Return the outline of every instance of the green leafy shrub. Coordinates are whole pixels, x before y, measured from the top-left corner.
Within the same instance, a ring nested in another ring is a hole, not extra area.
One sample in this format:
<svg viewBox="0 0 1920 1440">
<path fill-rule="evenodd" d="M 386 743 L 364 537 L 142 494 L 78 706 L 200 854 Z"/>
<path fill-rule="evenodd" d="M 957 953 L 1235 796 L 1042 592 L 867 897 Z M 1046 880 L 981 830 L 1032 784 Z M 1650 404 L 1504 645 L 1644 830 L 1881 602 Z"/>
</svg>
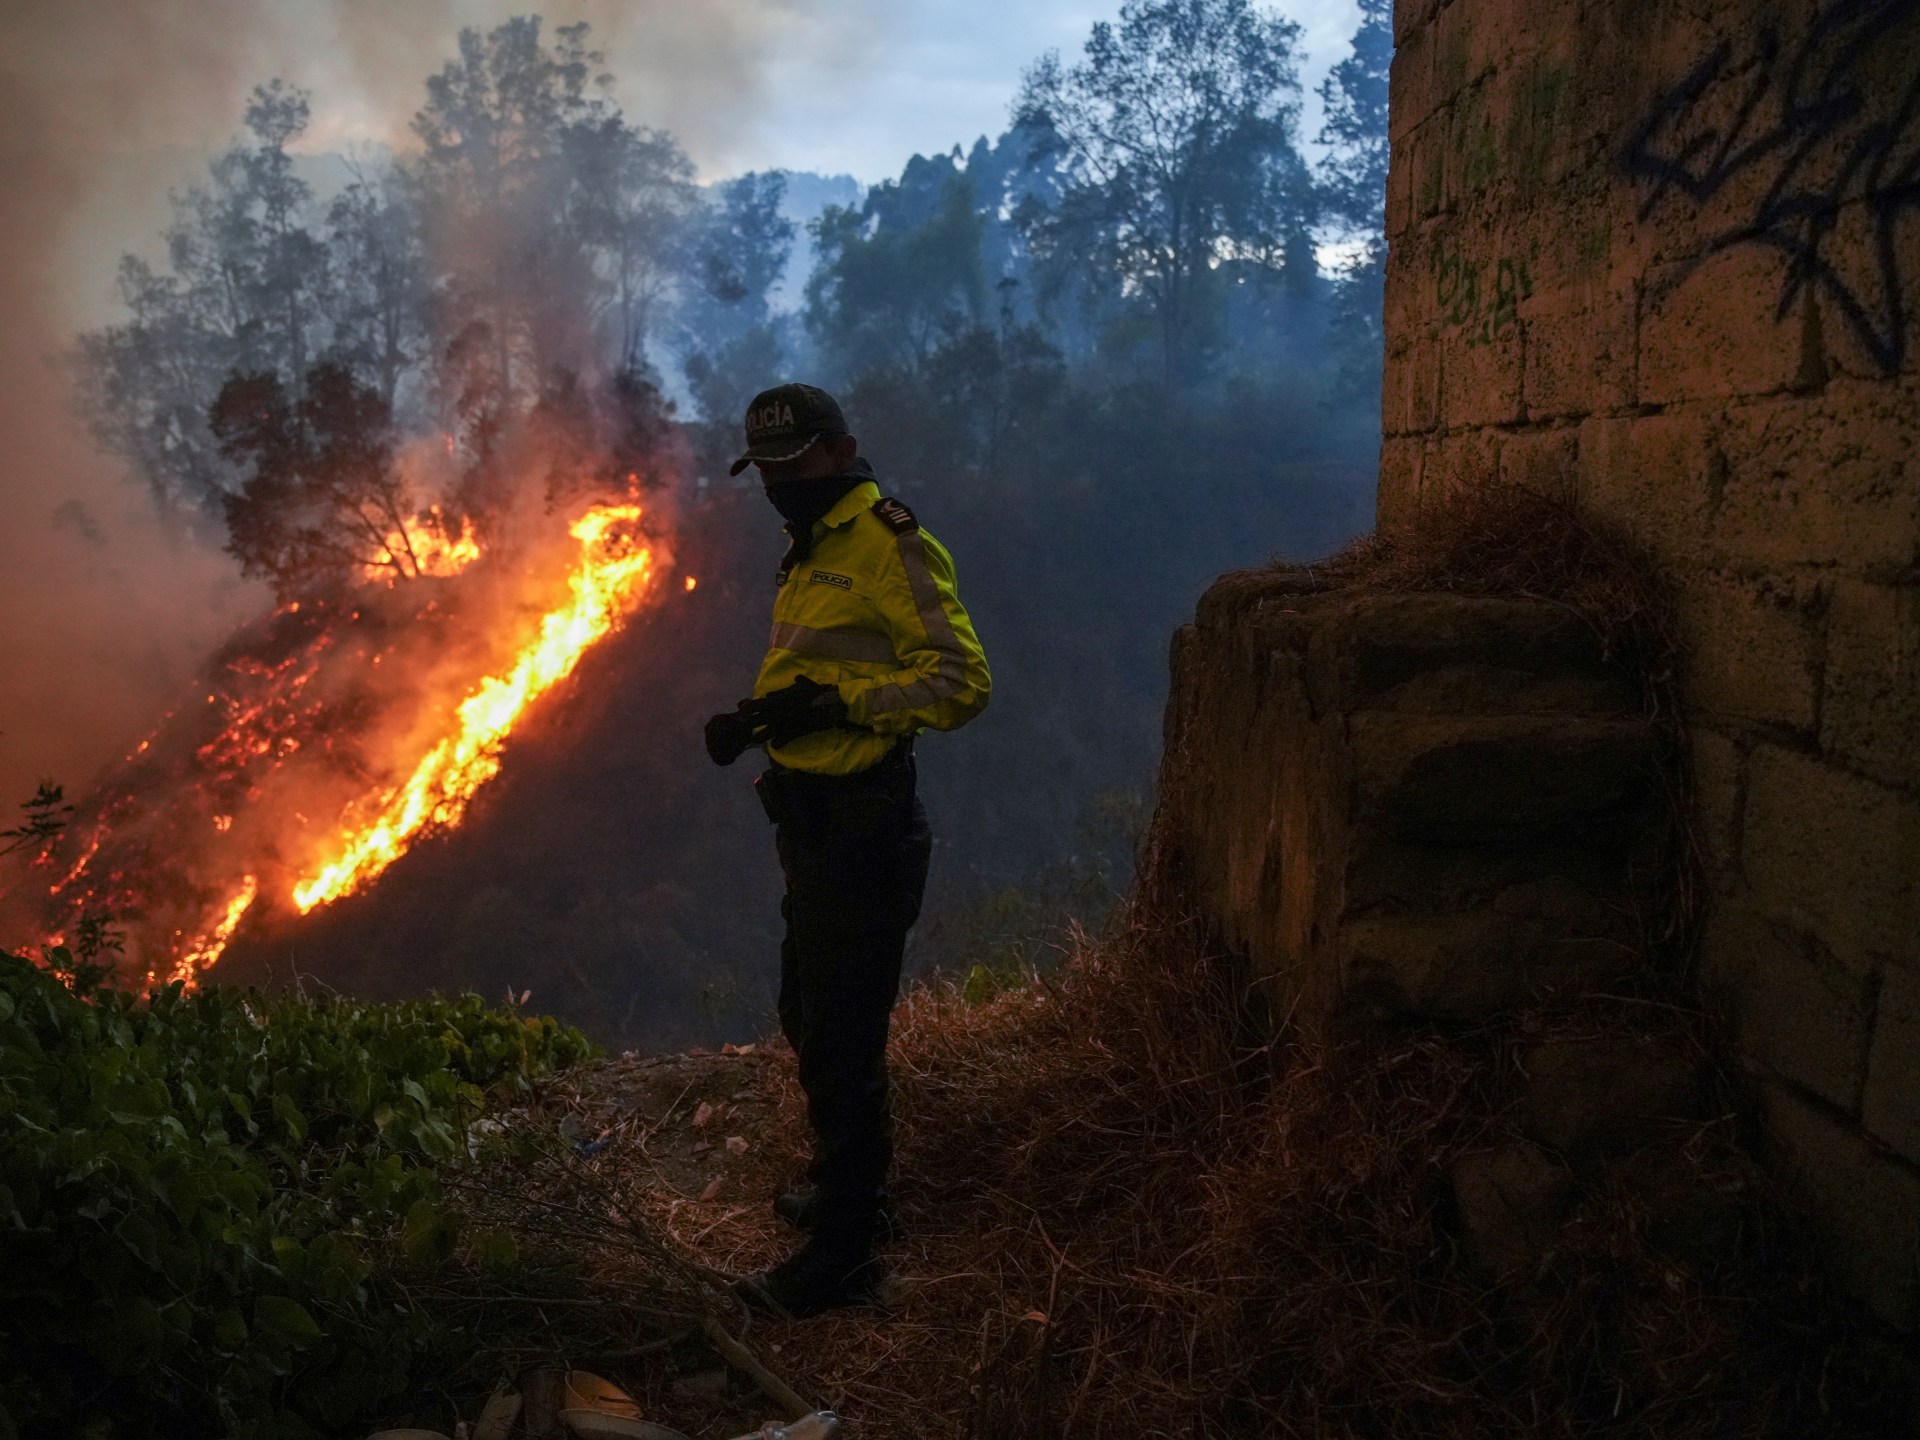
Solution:
<svg viewBox="0 0 1920 1440">
<path fill-rule="evenodd" d="M 438 1204 L 437 1167 L 466 1151 L 466 1125 L 492 1093 L 521 1091 L 539 1074 L 589 1056 L 590 1042 L 554 1021 L 487 1007 L 477 996 L 378 1004 L 211 988 L 190 996 L 174 986 L 141 999 L 107 991 L 85 997 L 29 961 L 0 954 L 0 1436 L 45 1434 L 310 1436 L 354 1422 L 406 1383 L 410 1357 L 432 1340 L 433 1320 L 379 1282 L 373 1259 L 391 1240 L 419 1257 L 445 1253 L 452 1231 Z"/>
</svg>

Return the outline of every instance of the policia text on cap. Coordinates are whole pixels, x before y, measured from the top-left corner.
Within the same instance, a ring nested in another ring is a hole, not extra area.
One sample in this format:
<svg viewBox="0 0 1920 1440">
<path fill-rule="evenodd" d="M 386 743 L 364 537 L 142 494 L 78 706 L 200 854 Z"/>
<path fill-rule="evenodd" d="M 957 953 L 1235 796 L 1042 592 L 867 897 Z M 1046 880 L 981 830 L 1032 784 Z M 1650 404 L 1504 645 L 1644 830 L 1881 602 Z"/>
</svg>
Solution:
<svg viewBox="0 0 1920 1440">
<path fill-rule="evenodd" d="M 834 398 L 814 387 L 789 383 L 757 395 L 745 416 L 747 447 L 732 473 L 755 464 L 791 540 L 778 572 L 771 635 L 751 699 L 707 722 L 706 746 L 715 763 L 729 765 L 750 746 L 764 746 L 771 764 L 755 784 L 772 823 L 786 884 L 779 1006 L 782 1027 L 796 1054 L 815 1139 L 808 1188 L 778 1197 L 775 1210 L 811 1235 L 792 1258 L 741 1286 L 748 1300 L 800 1315 L 869 1298 L 882 1275 L 873 1248 L 896 1227 L 885 1188 L 892 1147 L 884 1051 L 908 932 L 919 912 L 932 840 L 916 791 L 912 739 L 921 729 L 954 730 L 985 708 L 992 683 L 982 648 L 956 593 L 952 558 L 900 502 L 883 498 Z"/>
</svg>

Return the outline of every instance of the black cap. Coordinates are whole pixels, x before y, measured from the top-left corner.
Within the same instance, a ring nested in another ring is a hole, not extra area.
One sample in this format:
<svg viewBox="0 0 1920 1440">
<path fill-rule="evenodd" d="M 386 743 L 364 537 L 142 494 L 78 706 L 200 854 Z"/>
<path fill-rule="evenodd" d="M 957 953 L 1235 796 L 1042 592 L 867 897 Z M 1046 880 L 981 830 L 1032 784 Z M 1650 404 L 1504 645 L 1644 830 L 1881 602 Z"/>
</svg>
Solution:
<svg viewBox="0 0 1920 1440">
<path fill-rule="evenodd" d="M 821 388 L 793 382 L 762 391 L 750 403 L 745 416 L 745 433 L 748 449 L 731 466 L 730 475 L 738 475 L 746 466 L 757 461 L 780 462 L 797 458 L 823 436 L 848 434 L 848 426 L 836 400 Z"/>
</svg>

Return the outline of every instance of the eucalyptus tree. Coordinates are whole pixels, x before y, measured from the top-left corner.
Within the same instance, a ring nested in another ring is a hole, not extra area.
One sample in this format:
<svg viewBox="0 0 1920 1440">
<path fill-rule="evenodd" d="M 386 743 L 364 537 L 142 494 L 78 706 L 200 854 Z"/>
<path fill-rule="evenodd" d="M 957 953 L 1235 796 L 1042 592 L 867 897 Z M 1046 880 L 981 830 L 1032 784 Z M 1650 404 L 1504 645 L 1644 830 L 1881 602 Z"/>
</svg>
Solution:
<svg viewBox="0 0 1920 1440">
<path fill-rule="evenodd" d="M 331 342 L 328 314 L 334 268 L 320 236 L 311 188 L 300 175 L 289 148 L 308 127 L 309 96 L 276 80 L 253 90 L 245 114 L 245 136 L 212 161 L 206 181 L 175 197 L 171 222 L 162 235 L 165 265 L 132 255 L 123 259 L 117 280 L 126 315 L 121 322 L 81 335 L 75 353 L 78 402 L 97 443 L 123 460 L 166 512 L 218 514 L 221 498 L 236 481 L 207 426 L 206 406 L 229 372 L 271 370 L 297 384 L 311 360 Z"/>
<path fill-rule="evenodd" d="M 1015 105 L 1015 122 L 1033 132 L 1065 173 L 1056 201 L 1026 207 L 1024 217 L 1034 251 L 1045 262 L 1087 269 L 1147 312 L 1156 335 L 1164 383 L 1181 386 L 1194 379 L 1216 336 L 1223 286 L 1215 273 L 1224 261 L 1241 260 L 1273 267 L 1311 265 L 1310 237 L 1318 200 L 1297 149 L 1299 26 L 1246 0 L 1126 0 L 1118 21 L 1095 24 L 1079 62 L 1068 65 L 1051 52 L 1027 71 Z"/>
</svg>

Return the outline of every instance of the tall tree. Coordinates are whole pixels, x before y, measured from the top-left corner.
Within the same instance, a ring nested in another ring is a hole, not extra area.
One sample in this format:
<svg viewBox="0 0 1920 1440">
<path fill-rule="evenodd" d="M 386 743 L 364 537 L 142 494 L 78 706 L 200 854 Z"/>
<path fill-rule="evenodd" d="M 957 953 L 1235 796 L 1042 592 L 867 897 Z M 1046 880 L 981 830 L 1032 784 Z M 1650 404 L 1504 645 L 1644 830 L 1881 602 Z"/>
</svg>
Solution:
<svg viewBox="0 0 1920 1440">
<path fill-rule="evenodd" d="M 600 296 L 602 345 L 617 370 L 638 370 L 648 362 L 648 341 L 660 328 L 687 264 L 688 234 L 702 210 L 691 162 L 669 134 L 631 125 L 618 114 L 606 114 L 595 123 L 574 127 L 566 138 L 575 191 L 571 206 L 581 237 L 597 251 L 596 272 L 606 291 Z"/>
<path fill-rule="evenodd" d="M 412 123 L 423 149 L 415 165 L 429 247 L 442 262 L 435 313 L 438 338 L 450 363 L 442 366 L 443 398 L 476 434 L 498 435 L 532 403 L 551 365 L 574 360 L 589 350 L 599 282 L 589 247 L 592 223 L 578 202 L 569 160 L 569 140 L 606 122 L 615 112 L 593 81 L 601 56 L 588 48 L 586 25 L 562 26 L 548 45 L 538 17 L 519 17 L 484 33 L 468 28 L 459 35 L 457 58 L 427 81 L 427 101 Z"/>
<path fill-rule="evenodd" d="M 388 407 L 394 407 L 402 380 L 424 360 L 428 279 L 416 208 L 409 198 L 404 174 L 395 168 L 372 174 L 355 166 L 351 183 L 334 198 L 327 212 L 327 244 L 335 282 L 331 296 L 332 332 L 331 354 L 347 361 L 357 373 L 371 378 Z"/>
<path fill-rule="evenodd" d="M 1338 269 L 1329 339 L 1339 386 L 1355 396 L 1378 395 L 1384 345 L 1383 304 L 1386 249 L 1384 208 L 1389 156 L 1388 108 L 1389 74 L 1392 59 L 1391 0 L 1360 0 L 1361 23 L 1353 37 L 1350 54 L 1332 69 L 1318 91 L 1325 103 L 1326 121 L 1319 138 L 1330 150 L 1320 169 L 1329 209 L 1348 245 L 1348 254 Z"/>
<path fill-rule="evenodd" d="M 1220 295 L 1214 272 L 1222 257 L 1246 255 L 1297 260 L 1315 220 L 1311 190 L 1289 179 L 1302 173 L 1295 140 L 1298 111 L 1297 23 L 1264 12 L 1249 0 L 1126 0 L 1117 23 L 1095 24 L 1081 62 L 1067 67 L 1051 52 L 1027 72 L 1015 106 L 1016 121 L 1057 147 L 1069 177 L 1056 205 L 1027 209 L 1028 229 L 1038 253 L 1072 257 L 1117 280 L 1121 291 L 1145 304 L 1157 332 L 1164 382 L 1181 385 L 1194 377 L 1205 354 Z"/>
<path fill-rule="evenodd" d="M 1389 74 L 1393 52 L 1391 21 L 1392 0 L 1359 0 L 1361 23 L 1352 39 L 1350 54 L 1332 68 L 1318 90 L 1325 107 L 1325 121 L 1318 140 L 1330 149 L 1321 171 L 1333 215 L 1364 237 L 1378 236 L 1384 232 L 1384 206 L 1389 155 L 1388 128 Z"/>
<path fill-rule="evenodd" d="M 950 334 L 987 317 L 989 291 L 981 259 L 985 219 L 975 207 L 972 184 L 949 168 L 926 205 L 924 223 L 886 223 L 881 217 L 890 207 L 914 216 L 917 207 L 901 207 L 892 186 L 877 186 L 860 209 L 830 206 L 812 226 L 819 260 L 807 288 L 807 323 L 831 368 L 847 377 L 885 366 L 918 368 Z"/>
<path fill-rule="evenodd" d="M 272 372 L 236 373 L 223 387 L 210 412 L 209 424 L 227 459 L 248 476 L 239 491 L 223 500 L 230 552 L 241 562 L 243 574 L 268 579 L 283 599 L 293 598 L 360 570 L 384 570 L 396 578 L 415 578 L 426 571 L 417 543 L 421 509 L 394 468 L 392 414 L 380 394 L 335 362 L 322 362 L 306 373 L 297 399 Z"/>
<path fill-rule="evenodd" d="M 689 273 L 676 311 L 682 363 L 698 417 L 719 431 L 708 439 L 730 445 L 747 402 L 780 366 L 783 348 L 769 299 L 790 258 L 798 228 L 783 212 L 787 180 L 783 172 L 748 173 L 715 187 L 714 198 L 690 233 L 688 249 Z M 720 460 L 717 449 L 708 459 Z"/>
<path fill-rule="evenodd" d="M 168 265 L 164 271 L 136 257 L 122 261 L 120 291 L 129 314 L 124 322 L 82 336 L 77 350 L 79 404 L 97 442 L 129 463 L 164 509 L 217 511 L 235 481 L 206 425 L 206 406 L 225 376 L 237 369 L 274 373 L 296 389 L 309 361 L 330 339 L 324 320 L 331 274 L 325 243 L 318 237 L 310 188 L 298 175 L 288 147 L 308 126 L 308 95 L 277 80 L 254 89 L 245 114 L 246 136 L 211 163 L 208 181 L 178 198 L 164 239 Z"/>
</svg>

